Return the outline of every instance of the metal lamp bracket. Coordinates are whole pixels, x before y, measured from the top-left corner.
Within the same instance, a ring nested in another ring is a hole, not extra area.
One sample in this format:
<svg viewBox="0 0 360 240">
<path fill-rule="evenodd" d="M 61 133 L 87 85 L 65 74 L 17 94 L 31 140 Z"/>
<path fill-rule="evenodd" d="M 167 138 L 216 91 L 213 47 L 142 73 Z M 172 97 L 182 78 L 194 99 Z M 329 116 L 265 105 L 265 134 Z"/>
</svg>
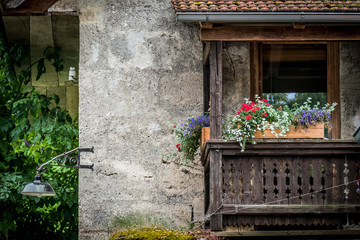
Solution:
<svg viewBox="0 0 360 240">
<path fill-rule="evenodd" d="M 81 165 L 80 160 L 80 153 L 83 152 L 90 152 L 94 153 L 94 147 L 90 148 L 76 148 L 67 152 L 61 154 L 44 163 L 40 165 L 39 166 L 36 170 L 40 173 L 45 170 L 44 167 L 47 166 L 54 166 L 65 167 L 80 168 L 91 169 L 93 172 L 93 168 L 94 164 L 88 165 Z M 54 161 L 58 164 L 50 164 Z"/>
</svg>

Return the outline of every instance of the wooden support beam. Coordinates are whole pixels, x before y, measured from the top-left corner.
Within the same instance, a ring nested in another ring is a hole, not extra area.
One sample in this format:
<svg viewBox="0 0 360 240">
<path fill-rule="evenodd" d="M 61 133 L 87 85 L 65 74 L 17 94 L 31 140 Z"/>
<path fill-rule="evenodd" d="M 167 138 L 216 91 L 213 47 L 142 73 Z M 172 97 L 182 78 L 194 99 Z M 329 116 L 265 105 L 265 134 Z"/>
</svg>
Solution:
<svg viewBox="0 0 360 240">
<path fill-rule="evenodd" d="M 213 23 L 207 22 L 200 22 L 200 27 L 206 29 L 212 29 L 213 27 Z"/>
<path fill-rule="evenodd" d="M 210 72 L 209 57 L 208 57 L 210 53 L 210 43 L 205 43 L 203 49 L 204 53 L 203 72 L 203 102 L 204 110 L 203 108 L 204 113 L 208 112 L 210 107 Z"/>
<path fill-rule="evenodd" d="M 220 231 L 223 229 L 222 204 L 222 193 L 223 189 L 222 176 L 222 151 L 212 150 L 210 152 L 210 207 L 208 212 L 211 216 L 210 217 L 210 229 L 213 231 Z"/>
<path fill-rule="evenodd" d="M 24 0 L 20 5 L 15 8 L 4 8 L 3 16 L 7 16 L 18 15 L 37 14 L 43 14 L 54 4 L 59 0 Z"/>
<path fill-rule="evenodd" d="M 312 27 L 308 26 L 304 29 L 295 29 L 291 26 L 287 27 L 253 27 L 255 26 L 249 27 L 246 26 L 242 27 L 214 27 L 211 29 L 201 29 L 201 41 L 247 41 L 251 42 L 256 41 L 360 41 L 360 27 L 342 26 L 322 27 L 314 26 Z"/>
<path fill-rule="evenodd" d="M 255 95 L 262 96 L 263 86 L 262 88 L 263 63 L 263 59 L 262 61 L 263 56 L 262 51 L 262 44 L 257 42 L 251 42 L 250 45 L 250 99 L 255 102 Z"/>
<path fill-rule="evenodd" d="M 335 109 L 332 113 L 332 123 L 333 127 L 329 130 L 329 136 L 333 139 L 341 139 L 341 123 L 340 90 L 340 47 L 338 42 L 329 42 L 327 46 L 327 86 L 328 102 L 331 103 L 337 102 L 338 104 Z"/>
<path fill-rule="evenodd" d="M 222 123 L 221 119 L 222 111 L 222 42 L 211 42 L 210 45 L 210 103 L 210 124 L 211 132 L 210 139 L 222 139 Z"/>
</svg>

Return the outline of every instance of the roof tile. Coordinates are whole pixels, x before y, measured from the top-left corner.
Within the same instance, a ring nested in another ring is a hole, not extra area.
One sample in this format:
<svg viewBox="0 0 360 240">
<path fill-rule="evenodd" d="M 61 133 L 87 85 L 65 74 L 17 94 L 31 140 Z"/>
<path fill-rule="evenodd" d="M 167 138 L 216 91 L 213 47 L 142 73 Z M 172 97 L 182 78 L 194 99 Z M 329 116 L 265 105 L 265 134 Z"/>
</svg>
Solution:
<svg viewBox="0 0 360 240">
<path fill-rule="evenodd" d="M 313 0 L 295 0 L 259 1 L 243 0 L 245 1 L 227 1 L 221 0 L 203 1 L 181 0 L 172 0 L 172 2 L 175 12 L 360 12 L 360 0 L 349 0 L 345 1 L 325 0 L 321 1 Z"/>
</svg>

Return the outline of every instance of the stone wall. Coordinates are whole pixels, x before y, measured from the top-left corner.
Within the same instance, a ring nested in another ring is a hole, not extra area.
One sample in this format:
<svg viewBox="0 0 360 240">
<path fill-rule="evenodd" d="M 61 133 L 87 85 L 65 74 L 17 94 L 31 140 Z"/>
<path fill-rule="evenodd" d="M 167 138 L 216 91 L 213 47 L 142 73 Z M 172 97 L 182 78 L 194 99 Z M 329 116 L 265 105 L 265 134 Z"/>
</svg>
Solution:
<svg viewBox="0 0 360 240">
<path fill-rule="evenodd" d="M 144 212 L 164 219 L 171 225 L 186 226 L 186 220 L 191 220 L 192 211 L 195 215 L 202 215 L 203 174 L 202 167 L 198 163 L 187 166 L 180 164 L 178 159 L 166 157 L 168 153 L 176 151 L 175 144 L 169 124 L 175 120 L 184 120 L 187 116 L 201 113 L 203 108 L 202 61 L 202 44 L 199 40 L 199 28 L 191 24 L 176 23 L 171 1 L 153 0 L 130 0 L 126 1 L 106 0 L 80 0 L 79 4 L 80 18 L 80 80 L 79 87 L 80 95 L 79 108 L 80 146 L 85 147 L 94 146 L 95 154 L 82 154 L 84 163 L 95 163 L 94 172 L 84 170 L 80 170 L 79 199 L 79 239 L 105 239 L 109 234 L 112 218 L 131 212 Z"/>
<path fill-rule="evenodd" d="M 72 117 L 78 116 L 78 86 L 68 80 L 68 73 L 70 65 L 78 68 L 79 54 L 79 21 L 78 16 L 70 16 L 49 14 L 44 16 L 7 16 L 3 17 L 9 42 L 21 41 L 24 43 L 25 49 L 29 49 L 29 57 L 27 62 L 24 62 L 24 67 L 29 66 L 30 62 L 33 63 L 43 57 L 43 52 L 47 46 L 53 46 L 61 48 L 61 55 L 65 62 L 63 71 L 57 74 L 49 62 L 46 61 L 46 71 L 38 81 L 35 80 L 37 72 L 35 65 L 32 70 L 32 80 L 31 84 L 40 92 L 48 96 L 56 94 L 60 97 L 60 106 L 68 109 Z"/>
</svg>

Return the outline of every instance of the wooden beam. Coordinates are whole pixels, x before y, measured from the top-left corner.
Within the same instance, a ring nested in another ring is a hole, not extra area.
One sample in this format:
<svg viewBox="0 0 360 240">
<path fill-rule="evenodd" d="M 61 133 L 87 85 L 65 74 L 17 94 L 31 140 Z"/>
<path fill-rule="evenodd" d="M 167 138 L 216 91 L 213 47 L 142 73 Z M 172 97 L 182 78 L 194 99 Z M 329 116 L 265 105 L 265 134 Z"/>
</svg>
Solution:
<svg viewBox="0 0 360 240">
<path fill-rule="evenodd" d="M 315 26 L 302 29 L 295 29 L 292 27 L 251 27 L 243 26 L 245 27 L 215 27 L 211 29 L 201 29 L 201 41 L 247 41 L 251 42 L 256 41 L 360 41 L 360 27 L 341 26 L 325 27 L 319 27 Z"/>
<path fill-rule="evenodd" d="M 200 27 L 206 29 L 212 29 L 213 27 L 213 23 L 207 22 L 200 22 Z"/>
<path fill-rule="evenodd" d="M 37 14 L 43 14 L 54 4 L 59 0 L 27 0 L 25 1 L 15 8 L 4 9 L 4 11 L 3 15 L 6 16 L 18 15 Z"/>
<path fill-rule="evenodd" d="M 211 214 L 210 219 L 210 229 L 213 231 L 221 231 L 223 228 L 223 218 L 221 213 L 222 211 L 222 193 L 223 189 L 222 176 L 222 151 L 212 150 L 210 152 L 210 204 L 209 213 Z"/>
<path fill-rule="evenodd" d="M 222 118 L 221 120 L 222 112 L 222 42 L 211 42 L 210 45 L 210 103 L 210 124 L 211 132 L 210 139 L 222 139 Z"/>
<path fill-rule="evenodd" d="M 284 237 L 288 238 L 291 236 L 328 236 L 332 237 L 337 236 L 341 237 L 342 236 L 359 236 L 360 234 L 360 230 L 293 230 L 287 231 L 283 230 L 285 231 L 260 231 L 238 232 L 219 232 L 215 233 L 217 236 L 222 237 L 242 237 L 246 238 L 251 237 L 277 237 Z"/>
<path fill-rule="evenodd" d="M 262 44 L 257 42 L 251 42 L 250 45 L 250 98 L 253 102 L 255 99 L 255 95 L 262 96 L 262 88 L 263 90 L 262 83 L 262 57 Z"/>
<path fill-rule="evenodd" d="M 205 44 L 204 42 L 203 53 L 203 65 L 206 65 L 207 64 L 210 52 L 210 44 L 211 43 L 207 42 Z"/>
<path fill-rule="evenodd" d="M 209 111 L 210 105 L 210 70 L 209 59 L 208 57 L 210 53 L 210 43 L 205 43 L 203 48 L 204 53 L 203 72 L 203 104 L 204 108 L 203 110 L 204 114 Z"/>
<path fill-rule="evenodd" d="M 313 215 L 322 214 L 330 214 L 353 213 L 360 213 L 360 205 L 353 205 L 349 204 L 337 205 L 247 205 L 227 204 L 223 204 L 223 214 L 230 215 L 284 215 L 300 215 L 309 214 Z"/>
<path fill-rule="evenodd" d="M 340 48 L 338 42 L 329 42 L 327 46 L 327 85 L 328 103 L 332 103 L 336 102 L 338 104 L 332 114 L 331 118 L 333 127 L 330 129 L 329 134 L 331 137 L 331 139 L 341 139 L 341 123 L 340 90 Z"/>
</svg>

